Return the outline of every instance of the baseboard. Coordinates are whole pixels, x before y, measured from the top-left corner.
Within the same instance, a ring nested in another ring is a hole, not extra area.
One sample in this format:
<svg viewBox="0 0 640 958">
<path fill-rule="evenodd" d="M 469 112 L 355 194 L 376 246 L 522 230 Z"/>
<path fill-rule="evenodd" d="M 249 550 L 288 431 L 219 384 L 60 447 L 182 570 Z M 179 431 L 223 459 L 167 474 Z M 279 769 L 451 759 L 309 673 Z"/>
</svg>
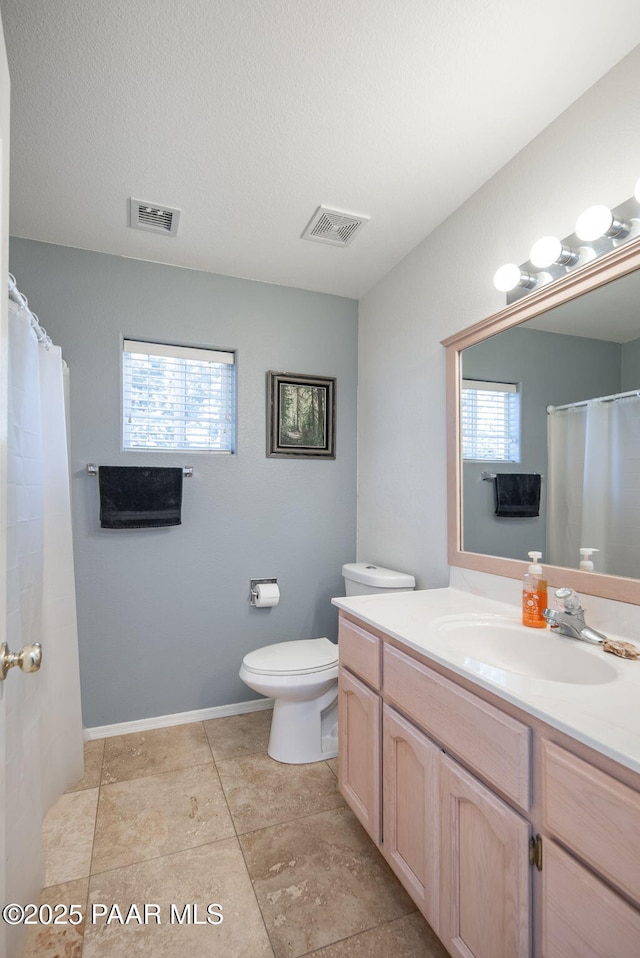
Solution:
<svg viewBox="0 0 640 958">
<path fill-rule="evenodd" d="M 84 737 L 85 741 L 162 728 L 214 719 L 268 709 L 273 707 L 273 699 L 264 698 L 254 700 L 205 709 L 159 716 L 122 723 L 84 729 Z"/>
</svg>

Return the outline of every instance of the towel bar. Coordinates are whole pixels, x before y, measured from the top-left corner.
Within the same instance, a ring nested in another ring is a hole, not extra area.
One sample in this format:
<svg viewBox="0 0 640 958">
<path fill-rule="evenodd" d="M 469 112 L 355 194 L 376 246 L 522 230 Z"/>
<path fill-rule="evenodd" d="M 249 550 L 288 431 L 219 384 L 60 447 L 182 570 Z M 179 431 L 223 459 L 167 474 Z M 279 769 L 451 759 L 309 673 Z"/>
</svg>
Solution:
<svg viewBox="0 0 640 958">
<path fill-rule="evenodd" d="M 87 465 L 87 471 L 88 475 L 93 476 L 98 476 L 98 466 L 92 462 Z M 192 477 L 194 472 L 194 466 L 183 466 L 183 476 L 186 478 Z"/>
<path fill-rule="evenodd" d="M 480 476 L 481 480 L 486 481 L 492 481 L 496 479 L 496 474 L 485 471 L 481 471 Z M 532 473 L 532 475 L 538 475 L 538 473 Z M 541 476 L 541 479 L 545 478 Z"/>
</svg>

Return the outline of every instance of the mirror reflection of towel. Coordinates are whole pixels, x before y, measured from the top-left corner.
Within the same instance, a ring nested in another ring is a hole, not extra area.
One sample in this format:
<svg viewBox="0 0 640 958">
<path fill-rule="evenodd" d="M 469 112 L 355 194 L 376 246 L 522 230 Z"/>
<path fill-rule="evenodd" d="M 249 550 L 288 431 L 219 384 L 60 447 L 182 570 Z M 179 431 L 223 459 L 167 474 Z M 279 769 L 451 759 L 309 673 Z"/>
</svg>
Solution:
<svg viewBox="0 0 640 958">
<path fill-rule="evenodd" d="M 541 487 L 541 476 L 537 474 L 498 473 L 495 479 L 495 498 L 496 504 L 495 515 L 499 517 L 534 517 L 539 516 L 540 495 Z"/>
<path fill-rule="evenodd" d="M 102 528 L 123 529 L 157 528 L 181 524 L 181 513 L 183 469 L 166 467 L 99 466 L 100 522 Z"/>
</svg>

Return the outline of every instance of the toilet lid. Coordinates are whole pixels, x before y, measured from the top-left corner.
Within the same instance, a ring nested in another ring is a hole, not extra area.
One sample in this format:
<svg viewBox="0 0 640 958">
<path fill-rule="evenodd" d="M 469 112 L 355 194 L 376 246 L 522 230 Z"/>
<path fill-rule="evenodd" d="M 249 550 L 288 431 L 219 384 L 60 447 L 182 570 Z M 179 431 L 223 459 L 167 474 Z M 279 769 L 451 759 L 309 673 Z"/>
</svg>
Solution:
<svg viewBox="0 0 640 958">
<path fill-rule="evenodd" d="M 299 674 L 319 671 L 338 665 L 338 646 L 323 636 L 316 639 L 297 640 L 273 644 L 248 653 L 243 660 L 244 667 L 249 671 L 265 674 Z"/>
</svg>

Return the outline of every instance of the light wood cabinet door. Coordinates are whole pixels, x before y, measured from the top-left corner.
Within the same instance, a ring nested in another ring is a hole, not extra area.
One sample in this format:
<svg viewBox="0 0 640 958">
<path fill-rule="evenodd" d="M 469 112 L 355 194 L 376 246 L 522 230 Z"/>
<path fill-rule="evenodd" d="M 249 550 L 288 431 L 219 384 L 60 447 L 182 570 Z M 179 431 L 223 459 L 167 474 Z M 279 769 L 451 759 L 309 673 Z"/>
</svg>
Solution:
<svg viewBox="0 0 640 958">
<path fill-rule="evenodd" d="M 551 742 L 545 741 L 542 745 L 543 801 L 545 829 L 607 880 L 640 905 L 640 792 L 632 789 L 580 758 Z"/>
<path fill-rule="evenodd" d="M 361 823 L 375 843 L 379 845 L 381 840 L 381 811 L 380 804 L 381 782 L 381 698 L 348 671 L 341 667 L 339 671 L 339 735 L 338 778 L 340 791 Z"/>
<path fill-rule="evenodd" d="M 546 841 L 544 846 L 542 948 L 543 958 L 636 958 L 640 953 L 640 913 L 552 841 Z"/>
<path fill-rule="evenodd" d="M 374 689 L 378 691 L 381 687 L 382 676 L 381 667 L 381 651 L 382 643 L 380 638 L 346 618 L 341 614 L 339 622 L 339 640 L 338 645 L 340 664 L 344 666 Z"/>
<path fill-rule="evenodd" d="M 391 708 L 383 706 L 383 851 L 391 866 L 427 920 L 437 933 L 439 920 L 438 869 L 439 847 L 439 772 L 441 753 L 439 748 Z"/>
<path fill-rule="evenodd" d="M 507 714 L 397 649 L 385 644 L 383 653 L 384 701 L 403 712 L 443 748 L 486 781 L 488 785 L 526 812 L 530 805 L 530 728 Z"/>
<path fill-rule="evenodd" d="M 529 824 L 485 787 L 447 756 L 441 756 L 441 835 L 440 936 L 451 955 L 463 958 L 529 958 L 531 947 L 529 912 L 530 904 L 530 867 L 528 857 Z"/>
</svg>

